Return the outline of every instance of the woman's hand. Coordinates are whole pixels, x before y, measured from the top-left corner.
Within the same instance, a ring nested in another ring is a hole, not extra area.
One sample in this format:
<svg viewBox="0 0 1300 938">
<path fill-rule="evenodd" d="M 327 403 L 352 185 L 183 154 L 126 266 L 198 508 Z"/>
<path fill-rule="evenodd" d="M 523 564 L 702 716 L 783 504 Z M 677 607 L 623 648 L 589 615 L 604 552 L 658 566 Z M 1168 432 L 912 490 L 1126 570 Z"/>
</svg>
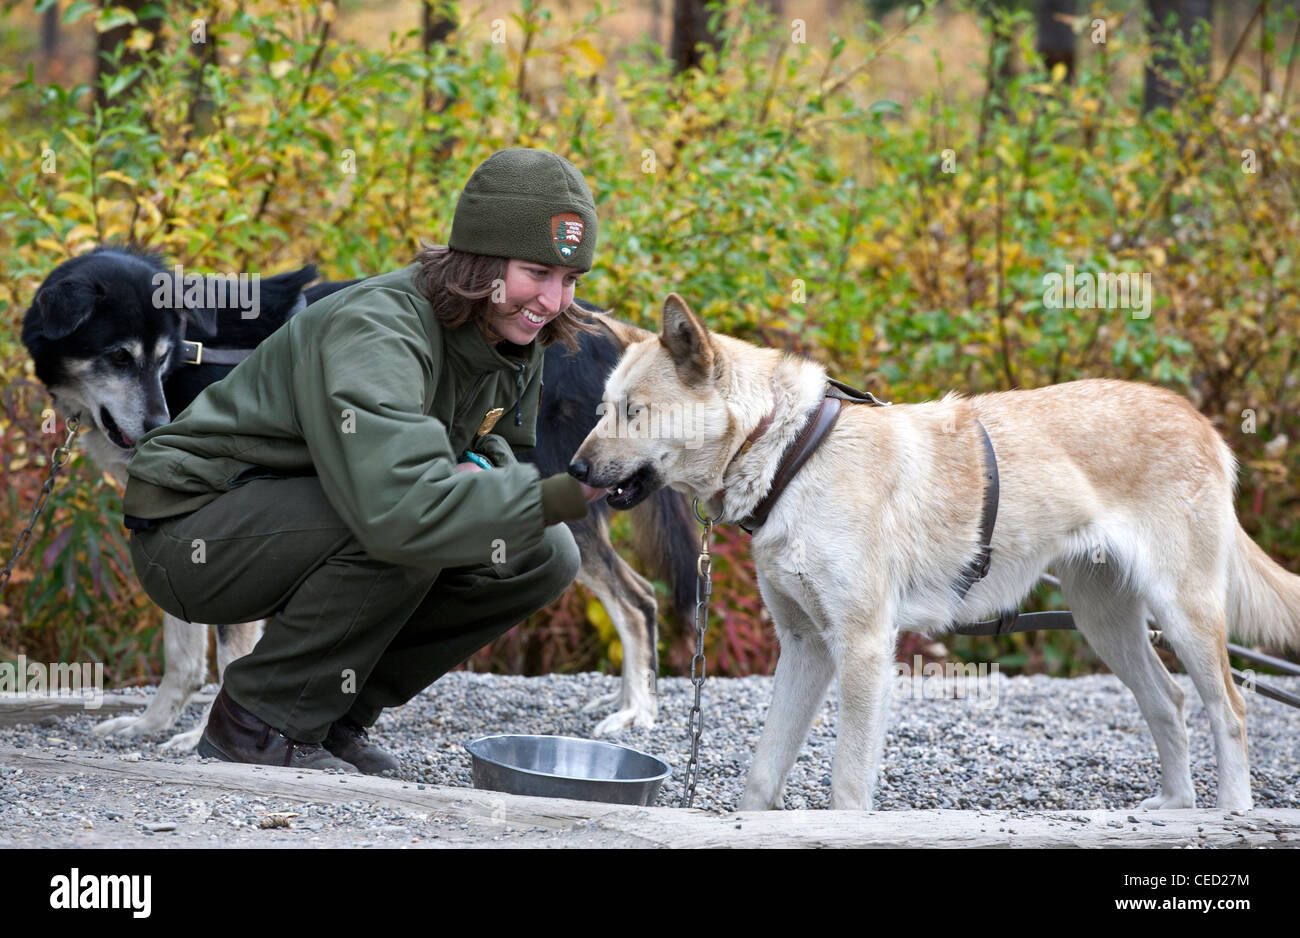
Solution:
<svg viewBox="0 0 1300 938">
<path fill-rule="evenodd" d="M 585 484 L 580 482 L 586 502 L 590 504 L 608 494 L 607 489 L 594 488 Z M 457 472 L 479 472 L 484 471 L 481 467 L 473 463 L 467 462 L 462 462 L 457 464 Z"/>
</svg>

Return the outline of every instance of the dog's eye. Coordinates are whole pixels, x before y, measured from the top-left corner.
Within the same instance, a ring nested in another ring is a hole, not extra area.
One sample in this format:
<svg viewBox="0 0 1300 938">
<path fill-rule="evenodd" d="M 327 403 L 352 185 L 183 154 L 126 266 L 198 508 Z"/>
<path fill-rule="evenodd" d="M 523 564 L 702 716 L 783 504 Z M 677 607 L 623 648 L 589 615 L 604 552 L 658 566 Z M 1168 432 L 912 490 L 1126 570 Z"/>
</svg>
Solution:
<svg viewBox="0 0 1300 938">
<path fill-rule="evenodd" d="M 124 349 L 118 349 L 110 354 L 109 358 L 112 363 L 120 365 L 132 364 L 134 360 L 130 352 Z"/>
<path fill-rule="evenodd" d="M 635 419 L 637 415 L 645 409 L 645 405 L 642 405 L 629 403 L 627 406 L 627 415 L 629 419 Z"/>
</svg>

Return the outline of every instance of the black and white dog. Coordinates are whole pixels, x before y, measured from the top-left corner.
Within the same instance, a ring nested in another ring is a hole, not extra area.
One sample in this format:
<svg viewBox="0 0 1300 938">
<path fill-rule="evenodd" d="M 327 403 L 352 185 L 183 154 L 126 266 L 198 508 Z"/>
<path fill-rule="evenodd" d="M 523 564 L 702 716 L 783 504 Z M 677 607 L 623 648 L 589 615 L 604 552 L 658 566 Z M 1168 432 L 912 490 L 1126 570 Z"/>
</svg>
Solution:
<svg viewBox="0 0 1300 938">
<path fill-rule="evenodd" d="M 88 430 L 79 438 L 97 464 L 126 486 L 126 468 L 138 438 L 182 411 L 208 385 L 224 377 L 244 355 L 310 303 L 357 281 L 327 282 L 308 287 L 318 274 L 314 265 L 258 280 L 254 317 L 229 300 L 213 308 L 185 286 L 192 276 L 166 267 L 160 257 L 128 248 L 102 247 L 61 264 L 41 284 L 23 321 L 22 340 L 34 360 L 36 373 L 66 417 L 75 415 Z M 603 603 L 620 637 L 625 657 L 621 692 L 591 701 L 586 710 L 617 703 L 617 710 L 598 723 L 593 732 L 601 736 L 630 726 L 651 727 L 657 715 L 656 602 L 652 585 L 620 558 L 609 540 L 609 508 L 598 501 L 584 521 L 570 524 L 583 558 L 579 579 Z M 585 334 L 579 354 L 567 355 L 558 343 L 546 349 L 544 369 L 552 393 L 543 396 L 537 447 L 519 457 L 537 464 L 543 476 L 566 470 L 571 455 L 597 422 L 605 379 L 624 350 L 608 328 L 602 335 Z M 682 496 L 666 489 L 632 513 L 634 545 L 651 574 L 672 583 L 673 605 L 679 619 L 688 623 L 694 603 L 694 522 Z M 165 675 L 145 714 L 112 718 L 95 727 L 98 734 L 141 735 L 170 729 L 193 693 L 201 689 L 207 674 L 207 630 L 164 614 Z M 262 622 L 216 625 L 219 681 L 227 663 L 250 651 L 261 636 Z M 162 748 L 194 749 L 206 722 L 206 713 L 194 729 L 169 739 Z"/>
<path fill-rule="evenodd" d="M 115 248 L 101 248 L 61 264 L 41 285 L 23 321 L 22 340 L 34 360 L 37 375 L 65 415 L 77 415 L 90 431 L 79 438 L 98 465 L 126 485 L 126 467 L 138 439 L 184 409 L 209 384 L 227 375 L 234 365 L 197 361 L 202 344 L 219 344 L 248 352 L 316 297 L 303 293 L 304 287 L 318 276 L 314 266 L 260 280 L 258 316 L 244 319 L 242 310 L 227 304 L 217 311 L 198 304 L 184 305 L 184 284 L 169 284 L 168 294 L 179 299 L 174 308 L 161 308 L 156 301 L 160 281 L 177 277 L 157 257 Z"/>
</svg>

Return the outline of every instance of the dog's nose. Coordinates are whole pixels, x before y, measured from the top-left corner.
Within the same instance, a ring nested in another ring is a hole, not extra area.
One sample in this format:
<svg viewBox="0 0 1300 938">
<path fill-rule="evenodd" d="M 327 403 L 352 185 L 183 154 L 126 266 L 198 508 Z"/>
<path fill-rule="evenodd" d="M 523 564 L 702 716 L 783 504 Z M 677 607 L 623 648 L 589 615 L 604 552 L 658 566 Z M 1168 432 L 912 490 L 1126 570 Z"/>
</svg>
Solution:
<svg viewBox="0 0 1300 938">
<path fill-rule="evenodd" d="M 570 474 L 580 481 L 586 483 L 589 477 L 590 467 L 586 460 L 578 458 L 572 461 L 569 465 L 568 470 Z"/>
</svg>

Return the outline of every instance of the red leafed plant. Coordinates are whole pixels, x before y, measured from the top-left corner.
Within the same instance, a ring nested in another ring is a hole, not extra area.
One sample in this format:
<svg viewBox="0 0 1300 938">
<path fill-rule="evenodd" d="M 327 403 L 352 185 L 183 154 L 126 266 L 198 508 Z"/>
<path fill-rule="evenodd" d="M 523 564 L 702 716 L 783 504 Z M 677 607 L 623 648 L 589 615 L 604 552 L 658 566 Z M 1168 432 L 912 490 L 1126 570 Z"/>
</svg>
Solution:
<svg viewBox="0 0 1300 938">
<path fill-rule="evenodd" d="M 715 528 L 712 552 L 712 576 L 713 586 L 705 644 L 706 666 L 709 673 L 731 676 L 774 673 L 779 649 L 769 614 L 762 603 L 749 546 L 749 537 L 738 528 L 723 525 Z M 693 629 L 687 628 L 675 635 L 669 646 L 667 662 L 672 674 L 688 675 L 697 644 Z"/>
</svg>

